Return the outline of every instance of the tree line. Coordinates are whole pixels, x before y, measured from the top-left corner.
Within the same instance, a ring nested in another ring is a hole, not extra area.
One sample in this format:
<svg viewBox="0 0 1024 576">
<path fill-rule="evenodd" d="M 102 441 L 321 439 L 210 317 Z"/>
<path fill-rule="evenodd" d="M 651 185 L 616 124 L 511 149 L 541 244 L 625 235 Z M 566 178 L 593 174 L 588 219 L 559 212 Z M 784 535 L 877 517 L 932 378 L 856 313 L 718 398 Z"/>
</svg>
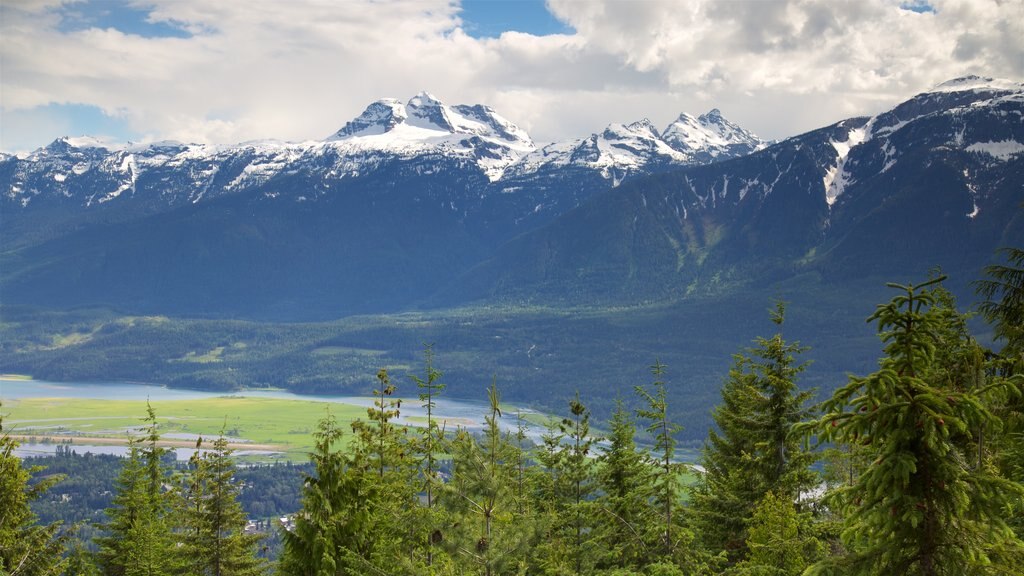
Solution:
<svg viewBox="0 0 1024 576">
<path fill-rule="evenodd" d="M 817 405 L 799 383 L 807 348 L 784 337 L 785 307 L 780 303 L 770 315 L 777 332 L 734 356 L 692 486 L 683 485 L 684 465 L 675 459 L 677 423 L 670 418 L 664 364 L 654 362 L 650 384 L 634 388 L 641 408 L 629 411 L 620 400 L 601 439 L 591 430 L 590 411 L 578 394 L 569 403 L 565 417 L 551 422 L 539 443 L 530 443 L 520 414 L 516 431 L 502 431 L 500 389 L 492 380 L 482 431 L 443 430 L 432 411 L 445 386 L 427 347 L 423 373 L 412 378 L 428 416 L 425 426 L 414 430 L 394 424 L 402 407 L 389 372 L 381 369 L 368 417 L 344 431 L 330 414 L 320 421 L 299 511 L 282 531 L 283 553 L 273 566 L 259 559 L 257 538 L 243 530 L 246 519 L 238 504 L 239 483 L 224 437 L 193 458 L 185 472 L 172 474 L 162 462 L 156 415 L 150 409 L 144 437 L 132 441 L 95 555 L 79 547 L 67 552 L 58 524 L 39 525 L 27 506 L 47 485 L 28 482 L 29 472 L 12 454 L 13 440 L 0 435 L 0 574 L 211 575 L 475 574 L 748 575 L 906 574 L 911 575 L 1018 574 L 1024 560 L 1024 356 L 1024 250 L 1010 249 L 1005 264 L 992 266 L 977 287 L 985 301 L 979 311 L 994 331 L 998 352 L 977 343 L 939 275 L 920 284 L 890 285 L 895 294 L 869 317 L 885 346 L 876 372 L 854 377 Z M 638 447 L 639 430 L 653 445 Z"/>
</svg>

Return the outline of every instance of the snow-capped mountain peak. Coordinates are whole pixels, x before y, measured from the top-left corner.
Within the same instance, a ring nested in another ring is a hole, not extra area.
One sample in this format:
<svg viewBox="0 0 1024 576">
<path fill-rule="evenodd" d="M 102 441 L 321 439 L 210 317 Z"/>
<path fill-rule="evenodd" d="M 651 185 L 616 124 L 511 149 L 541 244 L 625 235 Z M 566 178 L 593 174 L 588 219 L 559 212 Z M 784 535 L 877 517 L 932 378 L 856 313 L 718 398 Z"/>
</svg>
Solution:
<svg viewBox="0 0 1024 576">
<path fill-rule="evenodd" d="M 407 117 L 405 106 L 399 100 L 391 98 L 386 98 L 375 101 L 371 104 L 356 118 L 349 122 L 329 139 L 342 139 L 346 137 L 380 134 L 391 131 L 395 126 L 404 122 Z"/>
<path fill-rule="evenodd" d="M 990 77 L 983 77 L 975 75 L 969 75 L 940 83 L 927 92 L 933 93 L 952 92 L 957 92 L 971 90 L 1018 91 L 1024 88 L 1024 83 L 1014 82 L 1010 80 Z"/>
<path fill-rule="evenodd" d="M 699 161 L 699 158 L 716 159 L 723 155 L 728 157 L 750 153 L 765 146 L 765 142 L 750 132 L 724 118 L 718 109 L 714 109 L 696 118 L 689 114 L 684 113 L 662 131 L 662 137 L 666 143 L 674 149 Z"/>
</svg>

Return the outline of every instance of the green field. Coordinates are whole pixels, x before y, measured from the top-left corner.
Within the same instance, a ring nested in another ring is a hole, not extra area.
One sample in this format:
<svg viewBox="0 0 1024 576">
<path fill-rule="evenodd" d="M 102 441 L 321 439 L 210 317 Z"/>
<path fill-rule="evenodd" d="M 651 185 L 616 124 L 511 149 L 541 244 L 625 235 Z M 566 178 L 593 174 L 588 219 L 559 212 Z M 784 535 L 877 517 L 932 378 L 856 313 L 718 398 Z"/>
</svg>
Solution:
<svg viewBox="0 0 1024 576">
<path fill-rule="evenodd" d="M 287 459 L 298 462 L 305 461 L 312 446 L 317 423 L 329 410 L 338 419 L 342 429 L 349 429 L 349 422 L 366 417 L 366 408 L 352 405 L 322 402 L 226 396 L 206 399 L 154 401 L 152 405 L 156 413 L 161 434 L 183 433 L 214 437 L 221 433 L 259 445 L 271 445 Z M 81 437 L 80 443 L 89 443 L 83 438 L 97 438 L 126 441 L 125 428 L 142 426 L 147 403 L 134 400 L 111 400 L 52 398 L 6 400 L 2 407 L 5 431 L 22 436 L 51 437 L 56 436 Z"/>
</svg>

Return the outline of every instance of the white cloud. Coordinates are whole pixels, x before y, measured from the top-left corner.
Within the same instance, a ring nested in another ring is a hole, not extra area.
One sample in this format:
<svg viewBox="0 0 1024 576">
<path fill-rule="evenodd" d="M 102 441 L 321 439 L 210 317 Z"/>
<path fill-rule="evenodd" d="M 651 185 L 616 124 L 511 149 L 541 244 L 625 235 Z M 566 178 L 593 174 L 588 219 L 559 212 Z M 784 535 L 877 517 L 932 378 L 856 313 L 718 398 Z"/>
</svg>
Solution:
<svg viewBox="0 0 1024 576">
<path fill-rule="evenodd" d="M 152 8 L 150 20 L 176 23 L 192 32 L 191 38 L 146 38 L 107 28 L 62 32 L 54 2 L 5 3 L 2 12 L 0 103 L 7 118 L 52 103 L 87 103 L 124 118 L 134 132 L 153 138 L 227 143 L 260 138 L 311 139 L 327 136 L 380 96 L 407 98 L 423 88 L 452 103 L 486 103 L 525 128 L 539 141 L 586 135 L 613 121 L 632 121 L 646 116 L 662 126 L 683 111 L 700 113 L 712 107 L 765 137 L 780 138 L 855 115 L 874 113 L 948 78 L 971 73 L 1020 79 L 1024 74 L 1024 0 L 933 0 L 934 13 L 903 10 L 899 0 L 690 0 L 686 1 L 548 0 L 553 13 L 577 33 L 542 37 L 509 32 L 496 39 L 473 39 L 461 31 L 457 4 L 446 0 L 334 1 L 330 0 L 218 2 L 203 0 L 140 1 L 139 5 Z M 26 123 L 6 123 L 3 147 L 34 135 L 16 134 Z M 34 134 L 41 144 L 62 134 Z"/>
</svg>

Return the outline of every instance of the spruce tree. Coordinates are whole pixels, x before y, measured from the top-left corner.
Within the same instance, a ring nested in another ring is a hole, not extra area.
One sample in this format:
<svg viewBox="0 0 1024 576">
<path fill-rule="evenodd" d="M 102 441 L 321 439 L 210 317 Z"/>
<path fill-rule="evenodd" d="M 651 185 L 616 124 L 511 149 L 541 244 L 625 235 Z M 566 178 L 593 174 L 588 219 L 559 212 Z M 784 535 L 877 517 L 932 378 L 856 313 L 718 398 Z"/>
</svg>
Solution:
<svg viewBox="0 0 1024 576">
<path fill-rule="evenodd" d="M 433 349 L 431 345 L 425 345 L 424 377 L 410 376 L 419 390 L 419 399 L 427 415 L 427 421 L 420 438 L 420 450 L 421 456 L 419 465 L 425 499 L 422 515 L 421 538 L 425 552 L 425 563 L 428 568 L 434 566 L 436 550 L 435 540 L 440 536 L 440 526 L 439 515 L 436 504 L 436 495 L 440 482 L 437 454 L 444 441 L 444 431 L 438 424 L 434 415 L 437 397 L 445 389 L 445 385 L 439 381 L 443 374 L 433 366 Z"/>
<path fill-rule="evenodd" d="M 648 549 L 659 562 L 672 566 L 680 566 L 693 562 L 695 557 L 690 548 L 693 538 L 692 533 L 683 526 L 681 473 L 683 466 L 675 460 L 676 434 L 683 428 L 669 419 L 667 386 L 664 378 L 666 366 L 657 360 L 650 368 L 654 381 L 652 385 L 654 391 L 650 392 L 641 386 L 635 386 L 635 391 L 646 404 L 645 408 L 636 409 L 637 417 L 648 421 L 646 429 L 655 441 L 651 462 L 654 468 L 651 478 L 651 500 L 657 515 L 649 520 L 647 528 L 650 537 Z"/>
<path fill-rule="evenodd" d="M 1024 562 L 1024 546 L 1004 521 L 1005 506 L 1021 496 L 1022 486 L 999 476 L 993 468 L 971 466 L 976 460 L 965 453 L 962 439 L 999 422 L 985 404 L 990 395 L 1013 385 L 1005 379 L 996 379 L 976 389 L 960 389 L 951 385 L 947 367 L 936 360 L 951 343 L 942 341 L 950 332 L 950 317 L 937 302 L 935 287 L 944 276 L 918 285 L 888 285 L 901 292 L 888 303 L 880 306 L 868 320 L 876 323 L 885 348 L 880 370 L 865 377 L 854 377 L 823 404 L 824 415 L 808 429 L 816 431 L 821 441 L 861 446 L 874 457 L 869 467 L 850 484 L 837 487 L 826 502 L 842 509 L 845 554 L 818 562 L 808 573 L 940 575 L 1015 573 Z"/>
<path fill-rule="evenodd" d="M 597 531 L 604 552 L 597 560 L 598 567 L 604 569 L 620 568 L 639 570 L 651 560 L 644 534 L 644 526 L 647 518 L 655 514 L 651 509 L 652 468 L 643 454 L 637 448 L 635 441 L 635 423 L 619 398 L 609 424 L 609 433 L 606 446 L 602 447 L 598 462 L 597 482 L 600 490 L 595 502 L 600 521 Z"/>
<path fill-rule="evenodd" d="M 319 422 L 314 451 L 310 456 L 315 468 L 315 475 L 307 477 L 304 485 L 302 508 L 296 515 L 293 529 L 283 531 L 284 550 L 279 565 L 279 574 L 295 576 L 339 576 L 349 574 L 373 573 L 368 567 L 375 546 L 371 505 L 378 500 L 378 484 L 372 480 L 373 474 L 354 465 L 353 458 L 338 449 L 343 436 L 334 416 L 329 413 Z"/>
<path fill-rule="evenodd" d="M 44 493 L 58 478 L 36 483 L 30 483 L 31 476 L 37 469 L 23 467 L 21 460 L 13 453 L 18 443 L 4 431 L 2 405 L 0 403 L 0 574 L 7 576 L 38 576 L 60 575 L 65 566 L 62 556 L 65 539 L 58 535 L 59 523 L 44 526 L 40 526 L 30 508 L 30 502 Z"/>
<path fill-rule="evenodd" d="M 598 547 L 594 540 L 594 505 L 592 501 L 596 488 L 591 454 L 595 439 L 590 432 L 590 412 L 581 401 L 578 393 L 569 403 L 569 415 L 554 425 L 544 437 L 544 448 L 537 454 L 547 476 L 541 484 L 541 509 L 551 520 L 546 524 L 547 532 L 537 554 L 540 568 L 546 573 L 569 574 L 590 574 L 597 560 Z"/>
<path fill-rule="evenodd" d="M 103 526 L 105 535 L 97 539 L 99 550 L 98 560 L 103 573 L 108 576 L 161 576 L 173 574 L 178 570 L 180 557 L 176 552 L 177 543 L 171 532 L 169 520 L 170 512 L 163 488 L 169 474 L 161 460 L 166 450 L 158 445 L 160 437 L 155 412 L 147 400 L 146 432 L 142 439 L 129 438 L 129 454 L 122 467 L 112 508 L 107 510 L 107 522 Z"/>
<path fill-rule="evenodd" d="M 256 555 L 256 547 L 259 536 L 244 533 L 247 519 L 237 499 L 242 487 L 234 480 L 235 467 L 231 459 L 232 450 L 228 446 L 227 440 L 222 434 L 213 444 L 212 450 L 192 459 L 191 475 L 187 482 L 188 493 L 182 495 L 187 503 L 182 535 L 183 547 L 187 553 L 188 573 L 200 576 L 254 576 L 262 573 L 262 566 Z M 200 455 L 201 440 L 197 445 L 196 455 Z"/>
<path fill-rule="evenodd" d="M 722 403 L 712 411 L 718 430 L 710 430 L 701 459 L 704 472 L 691 492 L 691 506 L 704 546 L 713 553 L 726 552 L 732 563 L 747 558 L 747 530 L 755 508 L 769 491 L 794 501 L 818 481 L 808 468 L 815 457 L 802 447 L 800 438 L 792 433 L 793 427 L 810 415 L 805 405 L 812 393 L 798 390 L 796 379 L 808 363 L 798 363 L 796 357 L 807 349 L 782 337 L 781 328 L 784 323 L 784 306 L 780 301 L 771 315 L 772 322 L 780 329 L 772 338 L 757 337 L 755 347 L 734 356 L 734 361 L 722 390 Z"/>
<path fill-rule="evenodd" d="M 492 382 L 488 391 L 489 411 L 485 418 L 484 429 L 479 441 L 464 430 L 459 430 L 450 445 L 453 462 L 452 480 L 445 486 L 444 498 L 453 523 L 442 533 L 443 541 L 459 567 L 467 572 L 491 576 L 518 572 L 527 568 L 528 552 L 536 542 L 536 525 L 527 514 L 521 514 L 515 495 L 514 471 L 517 460 L 516 448 L 501 431 L 498 420 L 501 416 L 500 399 L 496 383 Z"/>
</svg>

